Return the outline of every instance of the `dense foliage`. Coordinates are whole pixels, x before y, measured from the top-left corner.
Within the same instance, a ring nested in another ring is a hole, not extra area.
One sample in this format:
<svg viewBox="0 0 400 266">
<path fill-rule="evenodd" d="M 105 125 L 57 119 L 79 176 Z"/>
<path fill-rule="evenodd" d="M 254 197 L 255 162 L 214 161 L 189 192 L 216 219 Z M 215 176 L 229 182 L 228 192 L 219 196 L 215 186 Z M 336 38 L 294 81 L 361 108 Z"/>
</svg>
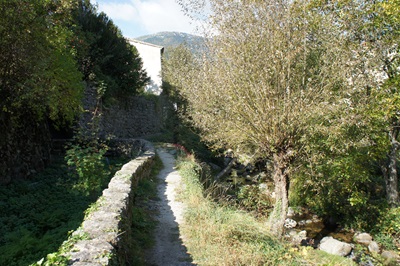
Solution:
<svg viewBox="0 0 400 266">
<path fill-rule="evenodd" d="M 83 81 L 90 81 L 100 85 L 104 90 L 105 95 L 110 96 L 133 94 L 140 92 L 148 80 L 146 74 L 143 70 L 141 60 L 136 50 L 122 35 L 120 31 L 104 13 L 98 13 L 95 7 L 88 1 L 55 0 L 51 1 L 42 0 L 28 1 L 2 1 L 0 3 L 1 18 L 0 23 L 0 86 L 1 99 L 0 106 L 2 112 L 16 118 L 20 115 L 30 113 L 31 118 L 38 120 L 46 118 L 61 122 L 71 122 L 80 111 L 81 99 L 83 92 Z"/>
<path fill-rule="evenodd" d="M 395 207 L 399 204 L 399 192 L 397 168 L 398 152 L 398 113 L 400 106 L 398 101 L 399 55 L 398 41 L 400 36 L 398 19 L 393 11 L 400 7 L 396 1 L 378 1 L 374 4 L 370 1 L 342 1 L 321 3 L 313 0 L 311 7 L 331 15 L 338 24 L 341 30 L 346 32 L 346 47 L 339 47 L 339 49 L 352 51 L 347 63 L 350 67 L 351 73 L 346 83 L 339 88 L 347 94 L 337 99 L 320 116 L 316 116 L 312 128 L 307 135 L 302 137 L 308 158 L 297 173 L 300 177 L 296 182 L 297 194 L 301 202 L 307 201 L 307 205 L 312 206 L 322 214 L 342 217 L 343 223 L 365 228 L 373 226 L 379 217 L 385 213 L 387 205 Z"/>
<path fill-rule="evenodd" d="M 29 114 L 34 120 L 49 117 L 55 120 L 61 119 L 71 121 L 79 111 L 80 100 L 83 90 L 83 86 L 81 82 L 81 75 L 78 70 L 72 52 L 72 46 L 68 43 L 73 33 L 65 26 L 69 21 L 71 5 L 65 3 L 54 4 L 48 1 L 37 0 L 33 1 L 1 1 L 0 8 L 1 15 L 0 22 L 0 111 L 15 118 L 21 115 Z"/>
<path fill-rule="evenodd" d="M 88 143 L 81 143 L 71 144 L 71 147 L 66 152 L 65 159 L 67 163 L 73 170 L 71 174 L 78 176 L 79 180 L 76 184 L 75 188 L 89 195 L 100 191 L 103 184 L 109 174 L 105 154 L 107 152 L 108 146 L 93 141 Z"/>
</svg>

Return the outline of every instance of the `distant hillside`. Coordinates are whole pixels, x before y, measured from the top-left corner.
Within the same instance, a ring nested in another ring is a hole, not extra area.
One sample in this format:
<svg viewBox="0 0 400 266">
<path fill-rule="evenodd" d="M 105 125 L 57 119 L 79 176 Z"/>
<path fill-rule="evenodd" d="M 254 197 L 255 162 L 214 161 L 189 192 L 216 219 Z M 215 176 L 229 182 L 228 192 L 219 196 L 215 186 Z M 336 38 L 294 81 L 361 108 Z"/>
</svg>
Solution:
<svg viewBox="0 0 400 266">
<path fill-rule="evenodd" d="M 186 45 L 192 52 L 196 54 L 200 52 L 204 49 L 204 38 L 199 36 L 178 32 L 162 32 L 154 34 L 147 35 L 136 38 L 137 40 L 157 45 L 165 47 L 165 53 L 168 54 L 168 49 L 178 46 L 182 44 Z"/>
</svg>

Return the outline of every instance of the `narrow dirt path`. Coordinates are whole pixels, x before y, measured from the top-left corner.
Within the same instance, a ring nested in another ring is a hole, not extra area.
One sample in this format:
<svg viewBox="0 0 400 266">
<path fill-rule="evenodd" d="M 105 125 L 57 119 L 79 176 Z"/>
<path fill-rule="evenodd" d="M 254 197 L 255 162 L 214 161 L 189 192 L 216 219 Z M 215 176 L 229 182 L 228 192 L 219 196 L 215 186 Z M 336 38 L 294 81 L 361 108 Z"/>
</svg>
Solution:
<svg viewBox="0 0 400 266">
<path fill-rule="evenodd" d="M 175 164 L 175 157 L 165 149 L 159 148 L 157 152 L 163 163 L 164 167 L 158 175 L 160 182 L 158 186 L 158 196 L 161 200 L 155 202 L 155 207 L 158 211 L 157 219 L 158 221 L 158 225 L 155 231 L 156 242 L 154 248 L 147 253 L 147 257 L 146 259 L 147 265 L 156 266 L 179 266 L 194 265 L 190 256 L 187 252 L 186 248 L 183 244 L 180 233 L 179 226 L 183 220 L 183 203 L 175 201 L 176 195 L 176 190 L 180 183 L 181 178 L 179 174 L 174 168 Z"/>
</svg>

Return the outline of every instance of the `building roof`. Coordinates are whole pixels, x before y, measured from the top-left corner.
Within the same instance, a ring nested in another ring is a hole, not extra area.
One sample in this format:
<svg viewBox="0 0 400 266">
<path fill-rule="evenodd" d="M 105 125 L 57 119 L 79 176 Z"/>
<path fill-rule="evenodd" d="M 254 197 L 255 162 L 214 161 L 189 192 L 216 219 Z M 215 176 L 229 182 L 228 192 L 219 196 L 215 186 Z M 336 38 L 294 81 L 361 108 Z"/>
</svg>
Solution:
<svg viewBox="0 0 400 266">
<path fill-rule="evenodd" d="M 135 39 L 127 38 L 127 40 L 131 43 L 137 43 L 150 46 L 161 49 L 165 49 L 163 48 L 165 47 L 157 45 L 141 41 Z"/>
</svg>

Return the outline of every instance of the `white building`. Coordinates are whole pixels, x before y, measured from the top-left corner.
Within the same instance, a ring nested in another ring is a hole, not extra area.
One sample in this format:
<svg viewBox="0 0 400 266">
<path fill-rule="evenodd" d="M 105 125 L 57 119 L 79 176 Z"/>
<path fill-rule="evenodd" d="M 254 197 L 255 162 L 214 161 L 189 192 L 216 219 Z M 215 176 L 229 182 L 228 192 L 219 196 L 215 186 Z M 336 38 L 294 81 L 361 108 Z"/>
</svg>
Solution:
<svg viewBox="0 0 400 266">
<path fill-rule="evenodd" d="M 162 92 L 162 82 L 161 69 L 162 65 L 161 60 L 164 50 L 164 47 L 132 39 L 127 39 L 131 44 L 136 47 L 141 58 L 142 58 L 143 66 L 151 80 L 150 81 L 149 85 L 146 86 L 145 91 L 158 95 Z"/>
</svg>

